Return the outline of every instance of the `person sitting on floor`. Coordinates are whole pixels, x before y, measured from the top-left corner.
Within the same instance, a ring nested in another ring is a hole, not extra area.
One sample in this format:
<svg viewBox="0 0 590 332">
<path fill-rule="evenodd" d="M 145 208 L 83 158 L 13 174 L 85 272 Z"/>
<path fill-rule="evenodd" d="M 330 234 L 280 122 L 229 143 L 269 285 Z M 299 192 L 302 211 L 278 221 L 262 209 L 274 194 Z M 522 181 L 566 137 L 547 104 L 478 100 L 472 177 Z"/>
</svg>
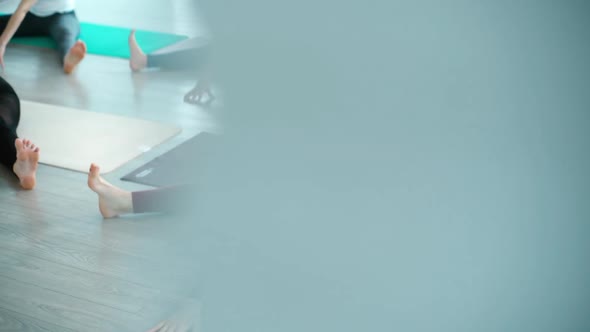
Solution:
<svg viewBox="0 0 590 332">
<path fill-rule="evenodd" d="M 80 25 L 75 13 L 75 0 L 21 0 L 15 12 L 11 15 L 0 15 L 0 29 L 2 32 L 0 36 L 0 64 L 4 69 L 4 55 L 7 45 L 13 37 L 29 37 L 46 36 L 51 38 L 57 45 L 58 54 L 65 73 L 70 74 L 84 57 L 87 51 L 85 43 L 78 39 L 80 34 Z"/>
<path fill-rule="evenodd" d="M 138 44 L 135 34 L 135 29 L 130 34 L 128 39 L 131 57 L 130 55 L 129 65 L 132 71 L 139 71 L 150 68 L 157 68 L 169 70 L 188 71 L 198 74 L 201 78 L 193 88 L 184 96 L 184 101 L 191 104 L 205 105 L 209 105 L 215 98 L 211 90 L 206 67 L 210 50 L 210 39 L 199 37 L 191 38 L 182 42 L 183 44 L 173 51 L 145 54 Z"/>
<path fill-rule="evenodd" d="M 20 119 L 20 101 L 16 93 L 9 83 L 0 77 L 0 163 L 12 170 L 18 178 L 23 189 L 33 189 L 36 183 L 36 172 L 38 164 L 40 149 L 34 144 L 30 140 L 18 138 L 17 133 L 17 129 Z"/>
<path fill-rule="evenodd" d="M 104 218 L 113 218 L 125 214 L 151 213 L 166 212 L 175 212 L 187 204 L 186 200 L 190 195 L 192 187 L 189 185 L 176 186 L 139 191 L 132 192 L 124 190 L 109 183 L 100 176 L 100 167 L 95 164 L 91 164 L 88 176 L 88 187 L 93 191 L 98 194 L 99 200 L 99 210 Z"/>
</svg>

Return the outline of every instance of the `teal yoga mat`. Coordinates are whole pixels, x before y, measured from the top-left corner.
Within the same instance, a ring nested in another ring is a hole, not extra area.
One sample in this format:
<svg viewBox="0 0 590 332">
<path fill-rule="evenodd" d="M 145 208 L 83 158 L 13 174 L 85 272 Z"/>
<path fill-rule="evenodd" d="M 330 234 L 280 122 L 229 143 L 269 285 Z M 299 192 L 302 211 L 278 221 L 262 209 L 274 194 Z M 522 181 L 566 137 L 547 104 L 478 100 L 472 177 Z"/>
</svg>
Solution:
<svg viewBox="0 0 590 332">
<path fill-rule="evenodd" d="M 86 43 L 89 54 L 93 54 L 114 57 L 125 58 L 129 58 L 128 36 L 132 29 L 89 23 L 81 23 L 81 32 L 80 39 Z M 150 53 L 188 38 L 187 36 L 143 30 L 136 30 L 136 36 L 137 42 L 145 53 Z M 11 40 L 13 44 L 27 45 L 46 48 L 55 48 L 56 46 L 52 40 L 46 37 L 18 37 Z"/>
</svg>

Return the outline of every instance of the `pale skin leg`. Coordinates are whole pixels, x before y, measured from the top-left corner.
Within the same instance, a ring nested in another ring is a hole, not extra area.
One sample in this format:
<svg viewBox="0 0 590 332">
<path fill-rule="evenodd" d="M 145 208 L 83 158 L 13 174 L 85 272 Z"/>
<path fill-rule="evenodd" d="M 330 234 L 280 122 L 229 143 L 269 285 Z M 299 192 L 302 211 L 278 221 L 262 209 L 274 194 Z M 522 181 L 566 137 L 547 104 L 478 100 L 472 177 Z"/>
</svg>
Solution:
<svg viewBox="0 0 590 332">
<path fill-rule="evenodd" d="M 147 56 L 141 49 L 138 44 L 136 40 L 135 34 L 135 30 L 132 30 L 129 36 L 128 40 L 130 52 L 130 56 L 129 65 L 132 71 L 139 71 L 143 69 L 147 66 Z"/>
<path fill-rule="evenodd" d="M 69 51 L 64 58 L 64 72 L 68 74 L 72 72 L 75 68 L 82 60 L 85 56 L 87 52 L 87 48 L 84 42 L 79 39 L 72 47 Z"/>
<path fill-rule="evenodd" d="M 13 166 L 13 170 L 19 179 L 21 187 L 28 190 L 33 189 L 36 184 L 36 172 L 38 165 L 40 150 L 38 147 L 29 140 L 19 138 L 15 140 L 15 145 L 17 152 L 17 159 Z"/>
<path fill-rule="evenodd" d="M 100 176 L 100 170 L 99 166 L 92 164 L 90 167 L 88 178 L 88 185 L 91 190 L 98 194 L 99 198 L 99 210 L 104 218 L 112 218 L 122 214 L 133 213 L 133 204 L 131 192 L 122 189 L 112 185 Z"/>
</svg>

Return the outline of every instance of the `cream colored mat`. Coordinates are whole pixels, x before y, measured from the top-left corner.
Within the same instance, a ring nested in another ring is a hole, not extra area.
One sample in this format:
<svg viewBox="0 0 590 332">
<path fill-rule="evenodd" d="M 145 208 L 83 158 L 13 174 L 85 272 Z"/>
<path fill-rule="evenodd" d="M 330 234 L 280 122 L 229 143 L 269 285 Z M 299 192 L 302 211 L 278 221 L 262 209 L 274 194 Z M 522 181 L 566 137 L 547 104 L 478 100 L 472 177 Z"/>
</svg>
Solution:
<svg viewBox="0 0 590 332">
<path fill-rule="evenodd" d="M 87 111 L 59 106 L 26 101 L 21 101 L 21 120 L 17 131 L 19 137 L 29 139 L 41 148 L 40 163 L 87 173 L 91 162 L 95 162 L 101 166 L 101 172 L 105 173 L 111 171 L 179 133 L 181 129 L 174 126 L 143 120 Z"/>
</svg>

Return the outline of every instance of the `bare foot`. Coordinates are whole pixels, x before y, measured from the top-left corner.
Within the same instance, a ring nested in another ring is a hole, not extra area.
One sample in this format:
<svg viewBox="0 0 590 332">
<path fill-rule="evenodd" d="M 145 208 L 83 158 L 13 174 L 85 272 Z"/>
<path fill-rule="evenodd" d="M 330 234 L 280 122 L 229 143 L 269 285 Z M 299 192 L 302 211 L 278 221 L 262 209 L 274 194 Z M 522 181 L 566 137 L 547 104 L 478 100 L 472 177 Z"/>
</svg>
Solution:
<svg viewBox="0 0 590 332">
<path fill-rule="evenodd" d="M 132 71 L 139 71 L 147 66 L 147 58 L 146 54 L 142 51 L 137 42 L 135 36 L 135 30 L 132 30 L 130 34 L 128 39 L 130 52 L 130 58 L 129 65 Z"/>
<path fill-rule="evenodd" d="M 99 166 L 92 164 L 90 167 L 90 171 L 88 177 L 88 185 L 90 189 L 98 194 L 99 198 L 99 210 L 104 218 L 112 218 L 122 214 L 131 213 L 133 212 L 132 196 L 130 192 L 121 189 L 112 185 L 103 179 L 100 175 L 100 170 Z"/>
<path fill-rule="evenodd" d="M 212 103 L 215 98 L 211 90 L 209 82 L 206 80 L 199 80 L 195 87 L 187 93 L 185 94 L 184 98 L 184 102 L 191 104 L 204 106 L 208 106 Z M 202 100 L 205 95 L 208 95 L 203 102 Z"/>
<path fill-rule="evenodd" d="M 86 56 L 87 48 L 84 42 L 79 39 L 72 47 L 66 55 L 64 59 L 64 73 L 70 74 L 74 69 L 82 60 Z"/>
<path fill-rule="evenodd" d="M 13 166 L 13 170 L 19 179 L 22 188 L 28 190 L 33 189 L 36 183 L 36 172 L 38 164 L 40 149 L 33 144 L 28 140 L 19 138 L 15 140 L 15 145 L 17 152 L 17 160 Z"/>
</svg>

